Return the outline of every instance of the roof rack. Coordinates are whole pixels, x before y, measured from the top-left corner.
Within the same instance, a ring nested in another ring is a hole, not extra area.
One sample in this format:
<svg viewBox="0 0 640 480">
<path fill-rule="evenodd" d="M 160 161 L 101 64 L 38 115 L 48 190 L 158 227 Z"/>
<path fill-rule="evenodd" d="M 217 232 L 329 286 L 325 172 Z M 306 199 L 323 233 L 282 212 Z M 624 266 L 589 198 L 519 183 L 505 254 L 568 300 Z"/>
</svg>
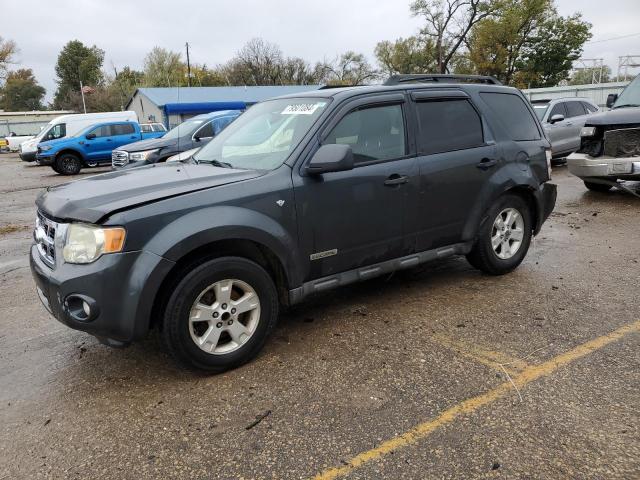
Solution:
<svg viewBox="0 0 640 480">
<path fill-rule="evenodd" d="M 400 74 L 391 76 L 385 81 L 384 85 L 398 85 L 406 83 L 477 83 L 497 85 L 502 85 L 502 83 L 492 76 L 474 75 L 439 74 L 438 74 Z"/>
</svg>

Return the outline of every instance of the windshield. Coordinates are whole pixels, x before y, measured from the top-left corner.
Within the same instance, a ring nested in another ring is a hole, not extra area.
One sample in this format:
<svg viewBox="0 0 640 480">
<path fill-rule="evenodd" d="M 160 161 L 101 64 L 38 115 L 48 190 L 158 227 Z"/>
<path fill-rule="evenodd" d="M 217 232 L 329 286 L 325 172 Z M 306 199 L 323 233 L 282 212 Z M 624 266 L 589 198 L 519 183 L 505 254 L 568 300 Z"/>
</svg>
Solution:
<svg viewBox="0 0 640 480">
<path fill-rule="evenodd" d="M 196 162 L 221 162 L 235 168 L 266 170 L 274 169 L 281 165 L 322 113 L 328 103 L 326 99 L 303 98 L 289 98 L 267 101 L 254 105 L 233 122 L 193 157 Z"/>
<path fill-rule="evenodd" d="M 195 130 L 209 120 L 203 119 L 199 119 L 193 118 L 184 122 L 170 130 L 161 138 L 166 139 L 177 139 L 186 136 L 192 135 Z"/>
<path fill-rule="evenodd" d="M 549 105 L 547 104 L 533 104 L 534 111 L 537 116 L 539 120 L 542 120 L 547 110 Z"/>
<path fill-rule="evenodd" d="M 613 107 L 613 108 L 628 107 L 632 107 L 640 106 L 640 76 L 637 76 L 623 91 L 619 96 Z"/>
</svg>

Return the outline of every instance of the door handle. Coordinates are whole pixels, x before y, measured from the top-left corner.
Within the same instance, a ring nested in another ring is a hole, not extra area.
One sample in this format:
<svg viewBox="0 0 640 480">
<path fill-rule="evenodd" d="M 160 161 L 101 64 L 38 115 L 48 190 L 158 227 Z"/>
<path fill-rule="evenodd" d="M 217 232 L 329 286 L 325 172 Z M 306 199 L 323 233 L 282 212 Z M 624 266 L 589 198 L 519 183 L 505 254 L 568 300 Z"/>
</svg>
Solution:
<svg viewBox="0 0 640 480">
<path fill-rule="evenodd" d="M 384 185 L 387 186 L 395 186 L 403 184 L 408 183 L 410 177 L 406 176 L 397 174 L 392 174 L 385 180 Z"/>
<path fill-rule="evenodd" d="M 113 140 L 109 138 L 107 139 L 105 140 L 109 142 L 110 142 Z"/>
<path fill-rule="evenodd" d="M 496 165 L 497 165 L 497 161 L 495 158 L 491 158 L 485 157 L 476 165 L 479 169 L 486 170 Z"/>
<path fill-rule="evenodd" d="M 138 137 L 134 136 L 129 137 L 132 139 L 136 139 Z"/>
<path fill-rule="evenodd" d="M 574 124 L 571 122 L 567 122 L 566 124 L 567 126 L 571 126 Z"/>
</svg>

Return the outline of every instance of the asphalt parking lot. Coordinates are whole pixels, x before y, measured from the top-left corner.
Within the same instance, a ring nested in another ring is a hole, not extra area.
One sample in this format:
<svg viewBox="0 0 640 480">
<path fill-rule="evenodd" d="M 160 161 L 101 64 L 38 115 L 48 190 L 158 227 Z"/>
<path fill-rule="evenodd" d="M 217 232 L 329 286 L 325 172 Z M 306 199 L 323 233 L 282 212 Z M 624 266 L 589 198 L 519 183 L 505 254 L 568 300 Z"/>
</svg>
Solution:
<svg viewBox="0 0 640 480">
<path fill-rule="evenodd" d="M 518 271 L 503 277 L 488 277 L 472 269 L 464 259 L 451 259 L 325 294 L 286 313 L 261 355 L 252 363 L 223 375 L 205 376 L 181 370 L 164 353 L 156 336 L 122 351 L 105 347 L 86 334 L 70 330 L 49 317 L 36 296 L 27 261 L 35 212 L 33 201 L 40 188 L 69 180 L 46 168 L 23 164 L 15 155 L 0 155 L 0 479 L 43 478 L 314 478 L 456 478 L 640 479 L 640 314 L 638 307 L 640 276 L 640 200 L 622 192 L 590 193 L 561 166 L 553 174 L 560 191 L 557 206 Z"/>
</svg>

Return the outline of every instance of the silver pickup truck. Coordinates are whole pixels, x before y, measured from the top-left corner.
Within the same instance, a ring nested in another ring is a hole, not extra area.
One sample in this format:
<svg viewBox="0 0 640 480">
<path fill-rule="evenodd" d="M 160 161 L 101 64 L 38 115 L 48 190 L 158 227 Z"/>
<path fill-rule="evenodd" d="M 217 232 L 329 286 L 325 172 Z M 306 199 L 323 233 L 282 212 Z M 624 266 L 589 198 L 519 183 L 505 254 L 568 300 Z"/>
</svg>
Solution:
<svg viewBox="0 0 640 480">
<path fill-rule="evenodd" d="M 596 191 L 608 191 L 621 180 L 633 180 L 640 181 L 640 77 L 636 77 L 620 95 L 610 94 L 607 100 L 607 105 L 612 110 L 589 116 L 581 132 L 581 144 L 579 150 L 569 156 L 567 160 L 569 171 L 583 180 L 588 189 Z"/>
</svg>

